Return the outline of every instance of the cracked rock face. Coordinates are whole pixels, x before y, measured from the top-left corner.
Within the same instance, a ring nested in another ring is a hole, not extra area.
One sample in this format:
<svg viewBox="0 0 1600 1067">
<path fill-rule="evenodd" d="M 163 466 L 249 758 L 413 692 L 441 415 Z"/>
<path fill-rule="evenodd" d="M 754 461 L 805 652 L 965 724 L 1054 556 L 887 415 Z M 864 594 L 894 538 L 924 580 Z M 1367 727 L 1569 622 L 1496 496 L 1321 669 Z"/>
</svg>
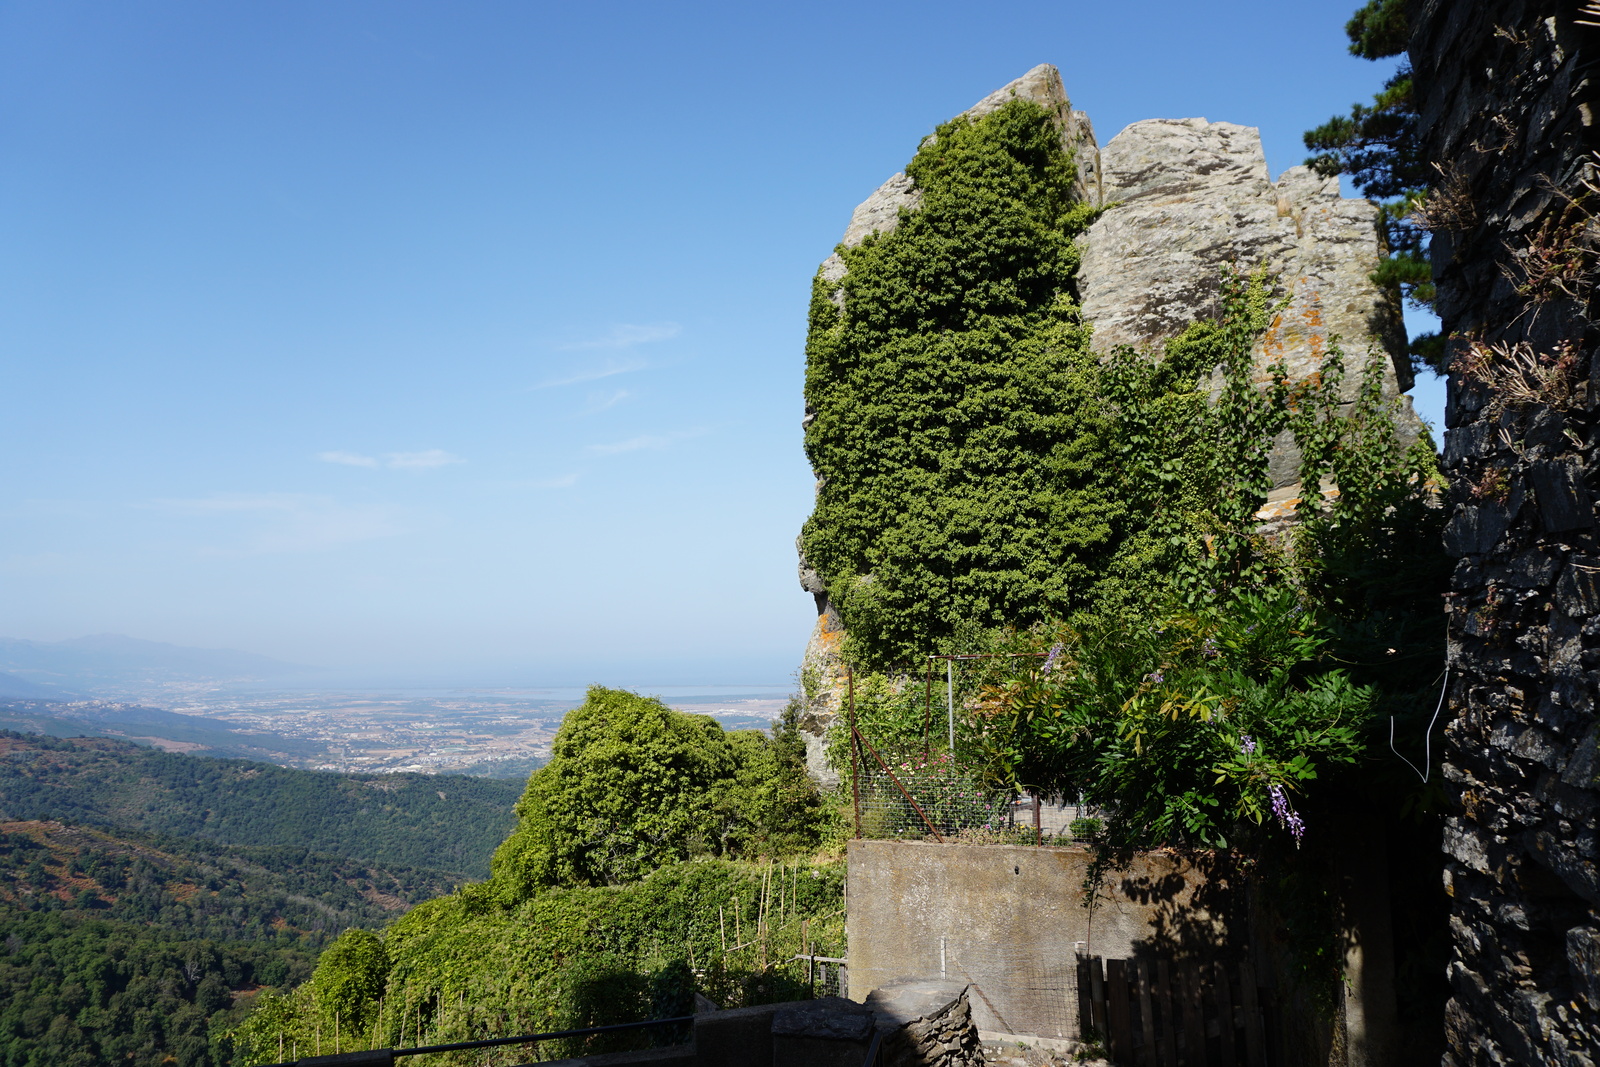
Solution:
<svg viewBox="0 0 1600 1067">
<path fill-rule="evenodd" d="M 1370 349 L 1384 356 L 1384 394 L 1393 397 L 1412 385 L 1398 300 L 1370 281 L 1383 253 L 1376 205 L 1365 199 L 1341 197 L 1337 178 L 1323 178 L 1304 166 L 1289 168 L 1276 183 L 1270 181 L 1258 129 L 1197 118 L 1144 120 L 1128 126 L 1099 152 L 1104 203 L 1112 205 L 1085 233 L 1078 281 L 1084 317 L 1094 326 L 1093 348 L 1105 353 L 1120 345 L 1155 350 L 1195 321 L 1217 312 L 1221 276 L 1230 267 L 1246 273 L 1264 264 L 1292 298 L 1258 345 L 1257 362 L 1262 369 L 1281 359 L 1292 379 L 1301 380 L 1323 368 L 1335 337 L 1346 357 L 1345 400 L 1354 400 L 1361 366 Z M 1273 449 L 1273 487 L 1293 491 L 1299 459 L 1287 437 Z M 1422 427 L 1406 402 L 1401 430 L 1411 440 Z"/>
</svg>

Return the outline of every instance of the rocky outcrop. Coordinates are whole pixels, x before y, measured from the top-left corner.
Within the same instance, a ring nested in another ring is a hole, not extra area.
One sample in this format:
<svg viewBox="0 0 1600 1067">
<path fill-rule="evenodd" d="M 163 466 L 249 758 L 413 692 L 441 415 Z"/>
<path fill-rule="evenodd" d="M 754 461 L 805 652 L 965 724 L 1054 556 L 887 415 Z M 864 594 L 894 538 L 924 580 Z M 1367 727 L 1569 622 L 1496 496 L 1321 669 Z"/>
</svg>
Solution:
<svg viewBox="0 0 1600 1067">
<path fill-rule="evenodd" d="M 961 113 L 976 121 L 1017 98 L 1040 104 L 1052 117 L 1060 133 L 1062 147 L 1073 154 L 1078 170 L 1077 195 L 1083 200 L 1099 204 L 1101 193 L 1099 153 L 1090 119 L 1084 112 L 1073 110 L 1056 67 L 1042 63 Z M 922 200 L 910 177 L 896 172 L 854 210 L 839 244 L 846 248 L 854 247 L 872 233 L 890 233 L 897 227 L 901 210 L 916 211 Z M 847 272 L 842 258 L 835 251 L 821 265 L 822 276 L 829 281 L 841 281 Z M 836 293 L 835 300 L 842 304 L 842 296 Z"/>
<path fill-rule="evenodd" d="M 1271 181 L 1257 129 L 1197 119 L 1139 121 L 1122 130 L 1100 153 L 1104 202 L 1111 205 L 1085 234 L 1079 284 L 1083 315 L 1094 326 L 1093 347 L 1101 352 L 1122 345 L 1154 350 L 1198 319 L 1215 314 L 1223 271 L 1268 268 L 1291 298 L 1260 342 L 1256 357 L 1264 378 L 1269 365 L 1281 361 L 1292 379 L 1300 381 L 1322 369 L 1335 339 L 1355 371 L 1371 350 L 1383 355 L 1385 395 L 1397 396 L 1412 385 L 1398 298 L 1370 281 L 1383 253 L 1377 206 L 1368 200 L 1341 197 L 1337 178 L 1323 178 L 1301 165 Z M 1296 497 L 1299 454 L 1286 433 L 1270 457 L 1275 501 Z M 1413 440 L 1422 428 L 1406 401 L 1402 421 L 1403 434 Z M 1352 373 L 1344 381 L 1346 399 L 1353 402 L 1360 375 Z"/>
<path fill-rule="evenodd" d="M 1599 256 L 1593 210 L 1572 205 L 1600 185 L 1595 155 L 1595 30 L 1573 21 L 1579 5 L 1546 0 L 1425 1 L 1412 5 L 1411 55 L 1426 156 L 1441 176 L 1431 200 L 1435 226 L 1431 248 L 1440 316 L 1452 357 L 1443 458 L 1455 510 L 1444 539 L 1457 561 L 1449 609 L 1450 661 L 1444 776 L 1453 801 L 1444 832 L 1445 882 L 1451 905 L 1446 1067 L 1522 1064 L 1592 1065 L 1600 1061 L 1600 784 L 1596 718 L 1600 636 L 1600 547 L 1600 361 L 1595 360 L 1594 285 Z M 1544 359 L 1545 383 L 1501 357 L 1469 376 L 1473 342 L 1522 349 Z M 1537 263 L 1553 254 L 1569 265 L 1562 292 L 1540 287 Z"/>
<path fill-rule="evenodd" d="M 936 979 L 902 979 L 871 991 L 864 1004 L 874 1013 L 876 1030 L 884 1035 L 882 1061 L 883 1067 L 981 1067 L 985 1060 L 970 1006 L 967 982 Z"/>
<path fill-rule="evenodd" d="M 832 786 L 839 778 L 826 764 L 824 734 L 843 706 L 847 685 L 839 652 L 844 633 L 837 611 L 829 604 L 823 580 L 802 556 L 799 562 L 799 583 L 816 601 L 818 617 L 802 663 L 801 676 L 805 707 L 801 725 L 807 741 L 807 767 L 822 784 Z M 976 120 L 1017 99 L 1033 101 L 1052 115 L 1064 149 L 1072 153 L 1078 172 L 1077 194 L 1082 199 L 1098 203 L 1101 190 L 1099 152 L 1088 116 L 1072 108 L 1057 68 L 1043 63 L 982 99 L 962 114 Z M 893 232 L 903 213 L 917 210 L 922 198 L 908 175 L 897 172 L 854 210 L 839 245 L 853 248 L 871 234 Z M 824 281 L 841 282 L 848 271 L 837 250 L 823 261 L 819 270 Z M 840 288 L 831 297 L 842 309 L 845 298 Z M 808 411 L 803 424 L 809 424 L 812 415 Z"/>
<path fill-rule="evenodd" d="M 1072 108 L 1056 67 L 1042 64 L 963 113 L 978 119 L 1014 99 L 1032 100 L 1052 115 L 1064 148 L 1074 153 L 1079 200 L 1109 207 L 1082 238 L 1083 259 L 1077 276 L 1083 314 L 1094 329 L 1094 347 L 1104 352 L 1120 344 L 1155 349 L 1195 320 L 1215 312 L 1223 269 L 1269 269 L 1292 297 L 1260 343 L 1257 359 L 1265 382 L 1268 367 L 1281 361 L 1292 378 L 1302 379 L 1322 369 L 1336 337 L 1352 370 L 1358 370 L 1369 350 L 1382 354 L 1385 392 L 1396 397 L 1412 385 L 1398 300 L 1369 280 L 1384 251 L 1374 203 L 1340 196 L 1338 183 L 1298 166 L 1270 181 L 1257 129 L 1201 119 L 1153 120 L 1132 124 L 1101 150 L 1087 115 Z M 820 575 L 801 559 L 800 585 L 816 599 L 818 618 L 802 667 L 810 767 L 825 784 L 835 780 L 823 763 L 823 734 L 840 709 L 847 685 L 838 653 L 844 633 Z M 903 173 L 892 177 L 854 210 L 840 245 L 852 248 L 873 233 L 887 234 L 922 203 L 913 181 Z M 1272 494 L 1260 517 L 1265 524 L 1293 513 L 1300 457 L 1289 434 L 1282 435 L 1271 455 Z M 820 267 L 825 282 L 842 282 L 847 267 L 836 251 Z M 1401 434 L 1414 438 L 1422 426 L 1402 399 Z M 1360 374 L 1346 376 L 1347 399 L 1353 399 Z M 842 309 L 845 297 L 841 286 L 832 297 Z"/>
</svg>

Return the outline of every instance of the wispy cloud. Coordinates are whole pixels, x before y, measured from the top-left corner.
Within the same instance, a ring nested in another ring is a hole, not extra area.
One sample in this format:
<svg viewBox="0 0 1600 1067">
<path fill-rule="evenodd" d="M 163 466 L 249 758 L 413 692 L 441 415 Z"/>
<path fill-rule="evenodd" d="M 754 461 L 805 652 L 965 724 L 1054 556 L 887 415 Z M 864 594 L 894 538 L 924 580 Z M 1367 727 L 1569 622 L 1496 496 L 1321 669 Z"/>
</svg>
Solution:
<svg viewBox="0 0 1600 1067">
<path fill-rule="evenodd" d="M 571 487 L 579 481 L 580 475 L 574 472 L 556 478 L 535 480 L 524 483 L 528 488 L 547 489 L 555 489 Z"/>
<path fill-rule="evenodd" d="M 588 446 L 589 450 L 600 455 L 613 455 L 642 450 L 658 450 L 666 448 L 678 441 L 703 435 L 707 432 L 704 428 L 686 431 L 680 431 L 664 435 L 641 435 L 618 442 Z"/>
<path fill-rule="evenodd" d="M 632 395 L 630 390 L 621 389 L 609 392 L 594 392 L 589 394 L 586 406 L 576 414 L 580 416 L 591 415 L 609 409 Z"/>
<path fill-rule="evenodd" d="M 547 389 L 597 380 L 642 369 L 648 365 L 644 360 L 636 358 L 621 360 L 607 360 L 603 365 L 586 369 L 558 378 L 545 381 L 534 386 L 535 389 Z"/>
<path fill-rule="evenodd" d="M 376 458 L 345 451 L 326 451 L 318 454 L 317 458 L 323 462 L 360 467 L 377 467 L 380 463 Z"/>
<path fill-rule="evenodd" d="M 461 458 L 439 448 L 416 452 L 399 452 L 387 453 L 381 458 L 343 451 L 330 451 L 319 453 L 317 459 L 324 462 L 367 468 L 386 466 L 392 469 L 411 470 L 430 470 L 453 464 L 466 462 Z"/>
<path fill-rule="evenodd" d="M 198 499 L 157 499 L 146 507 L 199 521 L 225 522 L 231 519 L 239 528 L 236 541 L 229 547 L 209 547 L 203 550 L 212 555 L 241 555 L 320 551 L 400 533 L 390 508 L 382 505 L 349 505 L 325 496 L 285 493 L 224 493 Z"/>
<path fill-rule="evenodd" d="M 437 469 L 444 466 L 466 462 L 461 458 L 441 449 L 432 449 L 427 451 L 388 453 L 385 458 L 387 466 L 394 469 L 417 470 Z"/>
<path fill-rule="evenodd" d="M 612 326 L 606 333 L 598 337 L 569 343 L 557 347 L 561 350 L 570 351 L 627 349 L 640 345 L 671 339 L 681 332 L 680 325 L 671 321 L 652 324 L 620 324 Z"/>
</svg>

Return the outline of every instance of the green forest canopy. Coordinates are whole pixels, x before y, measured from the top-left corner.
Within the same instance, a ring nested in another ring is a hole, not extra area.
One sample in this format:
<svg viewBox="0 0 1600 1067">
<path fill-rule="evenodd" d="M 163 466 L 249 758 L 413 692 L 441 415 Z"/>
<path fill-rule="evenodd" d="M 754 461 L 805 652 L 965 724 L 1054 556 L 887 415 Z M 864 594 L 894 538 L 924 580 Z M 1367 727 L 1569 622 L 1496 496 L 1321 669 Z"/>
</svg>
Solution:
<svg viewBox="0 0 1600 1067">
<path fill-rule="evenodd" d="M 182 755 L 108 739 L 58 739 L 0 731 L 0 818 L 47 819 L 200 838 L 229 845 L 294 847 L 372 861 L 486 876 L 489 857 L 515 821 L 511 810 L 521 784 L 473 777 L 413 774 L 358 775 L 296 770 L 258 762 Z"/>
</svg>

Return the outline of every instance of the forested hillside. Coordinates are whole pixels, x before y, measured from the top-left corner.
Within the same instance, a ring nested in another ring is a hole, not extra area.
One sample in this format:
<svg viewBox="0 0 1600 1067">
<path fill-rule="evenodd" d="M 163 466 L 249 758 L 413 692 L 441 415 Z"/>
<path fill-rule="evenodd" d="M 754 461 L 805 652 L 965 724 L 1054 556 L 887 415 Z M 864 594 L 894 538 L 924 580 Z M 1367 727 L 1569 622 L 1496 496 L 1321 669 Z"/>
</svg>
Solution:
<svg viewBox="0 0 1600 1067">
<path fill-rule="evenodd" d="M 173 1064 L 200 1067 L 227 1061 L 211 1055 L 213 1036 L 249 1010 L 250 992 L 265 983 L 292 983 L 309 972 L 313 952 L 307 947 L 284 947 L 256 942 L 226 942 L 199 938 L 164 927 L 89 918 L 81 913 L 20 911 L 0 905 L 0 925 L 6 934 L 0 942 L 0 1063 L 7 1067 L 91 1067 L 107 1064 Z"/>
<path fill-rule="evenodd" d="M 198 838 L 226 845 L 292 847 L 379 863 L 431 868 L 480 877 L 487 875 L 489 857 L 514 823 L 512 809 L 522 783 L 460 776 L 392 775 L 346 775 L 288 769 L 269 764 L 173 754 L 109 739 L 62 739 L 0 731 L 0 820 L 50 820 Z"/>
<path fill-rule="evenodd" d="M 242 848 L 203 841 L 34 821 L 0 823 L 0 924 L 5 934 L 0 953 L 0 1065 L 127 1062 L 202 1065 L 226 1061 L 213 1055 L 213 1039 L 238 1023 L 263 987 L 293 986 L 309 975 L 317 949 L 352 926 L 377 927 L 417 902 L 449 892 L 461 878 L 419 868 L 387 867 L 291 847 Z"/>
<path fill-rule="evenodd" d="M 295 987 L 310 975 L 317 950 L 352 927 L 378 928 L 417 903 L 448 894 L 473 874 L 486 874 L 491 854 L 513 822 L 517 784 L 443 775 L 353 776 L 283 769 L 274 765 L 178 755 L 102 738 L 66 739 L 0 732 L 0 1067 L 121 1062 L 205 1067 L 230 1061 L 226 1034 L 244 1018 L 263 989 Z"/>
<path fill-rule="evenodd" d="M 314 947 L 352 925 L 378 925 L 414 904 L 450 892 L 462 881 L 459 877 L 423 868 L 382 866 L 294 847 L 239 848 L 195 840 L 77 827 L 51 821 L 0 822 L 0 905 L 15 911 L 64 912 L 166 927 L 189 936 L 222 940 L 259 940 Z"/>
</svg>

